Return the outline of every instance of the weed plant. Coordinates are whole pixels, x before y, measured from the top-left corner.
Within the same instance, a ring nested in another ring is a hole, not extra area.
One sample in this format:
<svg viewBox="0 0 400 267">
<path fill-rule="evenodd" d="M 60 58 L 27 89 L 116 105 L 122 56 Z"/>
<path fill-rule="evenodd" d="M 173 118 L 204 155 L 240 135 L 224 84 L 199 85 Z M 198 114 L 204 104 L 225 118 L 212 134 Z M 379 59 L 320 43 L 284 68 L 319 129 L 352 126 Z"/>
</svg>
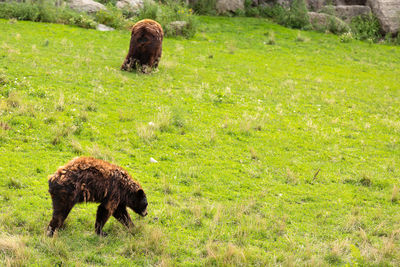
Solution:
<svg viewBox="0 0 400 267">
<path fill-rule="evenodd" d="M 381 32 L 380 25 L 378 19 L 372 14 L 368 14 L 370 15 L 364 15 L 358 16 L 352 19 L 350 24 L 352 32 L 355 38 L 355 39 L 367 41 L 368 40 L 375 42 L 379 40 L 382 37 Z"/>
<path fill-rule="evenodd" d="M 198 1 L 193 1 L 190 5 L 190 6 L 194 11 L 196 14 L 203 15 L 217 15 L 216 8 L 216 0 L 196 0 Z"/>
</svg>

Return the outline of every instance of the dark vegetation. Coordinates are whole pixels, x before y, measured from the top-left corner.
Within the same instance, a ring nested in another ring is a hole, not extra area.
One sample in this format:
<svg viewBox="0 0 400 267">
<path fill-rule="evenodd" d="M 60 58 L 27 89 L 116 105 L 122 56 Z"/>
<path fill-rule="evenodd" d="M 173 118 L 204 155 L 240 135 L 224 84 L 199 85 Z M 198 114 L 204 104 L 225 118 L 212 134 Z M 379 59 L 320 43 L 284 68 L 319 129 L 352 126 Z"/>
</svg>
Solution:
<svg viewBox="0 0 400 267">
<path fill-rule="evenodd" d="M 196 19 L 191 10 L 181 2 L 169 0 L 165 1 L 161 4 L 149 1 L 145 1 L 144 6 L 136 13 L 126 11 L 122 11 L 115 7 L 114 2 L 110 1 L 102 1 L 106 4 L 107 10 L 101 10 L 92 15 L 75 11 L 66 7 L 58 7 L 53 0 L 44 1 L 22 2 L 24 3 L 10 2 L 0 3 L 0 18 L 8 19 L 25 20 L 39 22 L 47 22 L 79 26 L 85 28 L 95 28 L 98 23 L 104 24 L 117 29 L 130 29 L 133 24 L 141 19 L 148 18 L 158 21 L 162 26 L 166 36 L 172 36 L 181 35 L 188 38 L 195 34 L 197 25 Z M 185 21 L 186 23 L 182 31 L 176 32 L 170 23 L 174 21 Z"/>
<path fill-rule="evenodd" d="M 322 32 L 330 32 L 336 34 L 342 34 L 347 32 L 351 33 L 346 35 L 351 39 L 361 40 L 371 42 L 384 42 L 388 44 L 400 44 L 400 35 L 396 36 L 392 36 L 390 35 L 384 36 L 377 19 L 373 14 L 367 15 L 363 15 L 353 18 L 348 28 L 343 28 L 343 26 L 336 21 L 332 19 L 325 25 L 313 29 L 309 21 L 309 17 L 307 13 L 307 8 L 304 0 L 294 0 L 290 6 L 284 6 L 277 4 L 273 5 L 253 6 L 251 0 L 245 0 L 245 10 L 223 15 L 236 16 L 259 17 L 268 18 L 277 23 L 283 26 L 296 29 L 311 30 L 316 30 Z M 192 7 L 196 14 L 207 15 L 216 15 L 215 7 L 216 1 L 214 0 L 199 0 L 190 6 Z M 324 12 L 331 15 L 335 15 L 334 12 L 328 5 L 324 10 Z"/>
<path fill-rule="evenodd" d="M 74 25 L 85 28 L 95 28 L 98 23 L 104 24 L 117 29 L 130 29 L 136 21 L 147 18 L 158 21 L 162 26 L 167 37 L 181 35 L 187 38 L 193 37 L 198 27 L 194 14 L 201 15 L 217 15 L 216 6 L 216 0 L 198 0 L 186 6 L 186 1 L 163 0 L 158 2 L 152 1 L 145 1 L 144 5 L 139 11 L 121 10 L 115 7 L 116 0 L 104 0 L 98 1 L 106 5 L 107 10 L 101 10 L 91 15 L 74 11 L 66 7 L 57 7 L 55 0 L 43 0 L 23 3 L 13 2 L 0 3 L 0 18 L 46 22 Z M 328 24 L 313 28 L 310 23 L 306 5 L 304 0 L 295 0 L 288 6 L 276 5 L 253 6 L 251 0 L 245 0 L 245 10 L 240 10 L 230 13 L 218 15 L 258 17 L 267 18 L 283 26 L 296 29 L 309 30 L 314 30 L 322 32 L 329 32 L 340 35 L 345 34 L 342 38 L 346 43 L 354 39 L 372 42 L 383 42 L 389 44 L 400 44 L 400 35 L 396 36 L 388 35 L 384 36 L 377 19 L 373 14 L 360 16 L 353 18 L 349 26 L 344 27 L 334 19 L 330 19 Z M 174 21 L 185 21 L 186 25 L 180 32 L 170 24 Z M 334 15 L 334 10 L 327 5 L 323 12 Z"/>
</svg>

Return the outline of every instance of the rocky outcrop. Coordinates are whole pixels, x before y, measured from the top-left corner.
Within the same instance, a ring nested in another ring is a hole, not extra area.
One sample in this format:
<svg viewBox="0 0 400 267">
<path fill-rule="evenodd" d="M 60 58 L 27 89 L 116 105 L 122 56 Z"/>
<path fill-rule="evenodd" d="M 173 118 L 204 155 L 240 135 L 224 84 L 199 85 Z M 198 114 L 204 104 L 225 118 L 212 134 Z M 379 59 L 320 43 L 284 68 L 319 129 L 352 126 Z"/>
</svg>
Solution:
<svg viewBox="0 0 400 267">
<path fill-rule="evenodd" d="M 116 7 L 120 9 L 126 9 L 135 11 L 141 8 L 144 4 L 144 0 L 120 0 L 116 3 Z"/>
<path fill-rule="evenodd" d="M 326 30 L 337 33 L 341 33 L 349 31 L 349 27 L 345 22 L 338 18 L 332 15 L 326 14 L 324 13 L 308 12 L 308 15 L 310 19 L 310 22 L 312 26 L 315 30 L 321 31 L 322 30 Z"/>
<path fill-rule="evenodd" d="M 99 3 L 92 0 L 71 0 L 68 4 L 69 7 L 74 10 L 81 12 L 91 13 L 95 13 L 98 11 L 106 8 L 105 6 Z"/>
<path fill-rule="evenodd" d="M 371 8 L 373 13 L 375 14 L 379 21 L 383 30 L 387 33 L 391 33 L 394 34 L 399 32 L 400 22 L 400 0 L 368 0 L 367 3 Z"/>
<path fill-rule="evenodd" d="M 103 4 L 96 2 L 92 0 L 71 0 L 68 5 L 71 9 L 81 12 L 92 13 L 94 13 L 100 10 L 106 9 L 106 8 Z"/>
<path fill-rule="evenodd" d="M 238 10 L 243 10 L 244 8 L 244 0 L 217 0 L 216 5 L 217 12 L 221 14 L 231 12 L 235 12 Z"/>
<path fill-rule="evenodd" d="M 335 15 L 336 16 L 343 20 L 347 22 L 350 22 L 352 18 L 358 16 L 363 15 L 367 15 L 371 13 L 371 9 L 367 6 L 356 5 L 346 6 L 344 5 L 334 6 L 333 8 Z"/>
</svg>

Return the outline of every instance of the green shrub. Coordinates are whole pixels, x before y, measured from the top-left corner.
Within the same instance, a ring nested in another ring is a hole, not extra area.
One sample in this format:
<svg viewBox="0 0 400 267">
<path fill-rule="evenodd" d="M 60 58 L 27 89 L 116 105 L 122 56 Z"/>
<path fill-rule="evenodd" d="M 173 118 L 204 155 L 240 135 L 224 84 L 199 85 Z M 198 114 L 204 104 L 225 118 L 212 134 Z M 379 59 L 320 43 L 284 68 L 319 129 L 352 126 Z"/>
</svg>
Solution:
<svg viewBox="0 0 400 267">
<path fill-rule="evenodd" d="M 139 10 L 138 18 L 139 20 L 144 19 L 150 19 L 157 20 L 158 17 L 161 11 L 161 7 L 157 4 L 151 1 L 149 1 L 145 0 L 144 3 L 143 7 Z"/>
<path fill-rule="evenodd" d="M 40 13 L 38 5 L 23 3 L 15 3 L 17 2 L 10 3 L 6 2 L 4 3 L 0 3 L 0 18 L 8 19 L 12 19 L 13 18 L 19 20 L 23 20 L 38 21 L 39 15 Z"/>
<path fill-rule="evenodd" d="M 96 23 L 92 18 L 86 14 L 77 12 L 67 8 L 56 7 L 49 2 L 44 1 L 37 3 L 20 3 L 14 2 L 0 3 L 0 18 L 10 19 L 25 20 L 40 22 L 46 22 L 76 25 L 80 27 L 89 28 L 96 28 Z"/>
<path fill-rule="evenodd" d="M 163 28 L 164 32 L 166 36 L 175 36 L 181 34 L 187 38 L 191 37 L 195 34 L 197 26 L 197 22 L 194 15 L 193 16 L 192 10 L 179 1 L 166 0 L 163 5 L 157 4 L 153 2 L 145 1 L 143 7 L 139 11 L 138 20 L 145 19 L 151 19 L 155 20 L 160 23 Z M 170 23 L 176 21 L 185 21 L 186 25 L 181 33 L 177 32 L 171 25 Z"/>
<path fill-rule="evenodd" d="M 304 0 L 294 0 L 291 5 L 290 8 L 289 15 L 286 22 L 285 23 L 288 27 L 301 29 L 308 25 L 309 25 L 309 20 L 308 11 L 305 3 Z"/>
<path fill-rule="evenodd" d="M 121 10 L 110 4 L 107 4 L 107 10 L 100 10 L 96 13 L 95 17 L 97 22 L 117 29 L 122 29 L 125 24 L 125 19 Z"/>
<path fill-rule="evenodd" d="M 310 25 L 307 7 L 306 6 L 304 0 L 294 0 L 289 8 L 283 6 L 278 4 L 271 6 L 266 6 L 258 7 L 258 12 L 256 14 L 262 17 L 267 17 L 273 19 L 277 23 L 286 27 L 301 29 L 305 29 Z M 249 11 L 252 12 L 255 14 L 255 11 Z"/>
<path fill-rule="evenodd" d="M 379 40 L 382 37 L 380 33 L 381 33 L 380 25 L 378 19 L 372 14 L 368 14 L 370 15 L 363 15 L 355 17 L 351 20 L 350 26 L 355 38 L 355 39 L 362 40 L 371 40 L 375 42 Z"/>
<path fill-rule="evenodd" d="M 248 17 L 260 17 L 260 13 L 261 13 L 259 8 L 257 7 L 251 7 L 246 9 L 245 14 Z"/>
<path fill-rule="evenodd" d="M 286 19 L 288 15 L 289 10 L 278 4 L 276 4 L 272 6 L 268 6 L 258 7 L 260 10 L 260 15 L 263 17 L 267 17 L 272 19 L 279 24 L 282 24 Z"/>
<path fill-rule="evenodd" d="M 338 18 L 332 15 L 328 18 L 327 25 L 327 30 L 332 33 L 337 34 L 341 34 L 347 32 L 351 31 L 350 30 L 349 26 L 344 22 Z"/>
<path fill-rule="evenodd" d="M 399 34 L 398 32 L 397 37 L 393 38 L 393 43 L 397 45 L 400 45 L 400 32 Z"/>
<path fill-rule="evenodd" d="M 199 0 L 189 6 L 194 10 L 194 11 L 196 14 L 203 15 L 215 15 L 217 14 L 216 9 L 216 0 Z"/>
<path fill-rule="evenodd" d="M 96 28 L 97 23 L 90 17 L 84 14 L 75 14 L 69 19 L 70 23 L 69 24 L 78 26 L 84 28 L 89 28 L 87 29 L 93 28 L 91 29 Z"/>
</svg>

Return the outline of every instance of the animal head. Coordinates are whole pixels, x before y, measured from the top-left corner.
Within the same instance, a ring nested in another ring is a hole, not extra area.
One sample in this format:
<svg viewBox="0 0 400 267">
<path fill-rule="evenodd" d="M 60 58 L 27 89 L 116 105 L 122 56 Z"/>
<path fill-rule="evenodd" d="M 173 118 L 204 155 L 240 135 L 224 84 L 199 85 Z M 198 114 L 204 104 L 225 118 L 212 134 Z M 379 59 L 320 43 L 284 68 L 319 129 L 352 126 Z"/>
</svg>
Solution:
<svg viewBox="0 0 400 267">
<path fill-rule="evenodd" d="M 147 215 L 147 208 L 148 204 L 146 196 L 143 190 L 141 189 L 139 189 L 131 195 L 130 203 L 129 207 L 137 213 L 143 217 Z"/>
</svg>

